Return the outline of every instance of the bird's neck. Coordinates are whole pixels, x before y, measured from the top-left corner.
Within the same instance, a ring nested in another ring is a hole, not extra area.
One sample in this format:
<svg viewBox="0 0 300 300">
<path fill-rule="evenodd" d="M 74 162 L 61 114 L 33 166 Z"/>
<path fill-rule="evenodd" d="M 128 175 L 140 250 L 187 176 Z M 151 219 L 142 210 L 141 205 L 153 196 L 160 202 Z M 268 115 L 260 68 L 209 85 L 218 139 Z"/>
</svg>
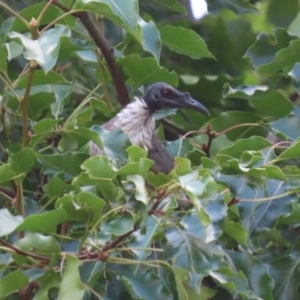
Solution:
<svg viewBox="0 0 300 300">
<path fill-rule="evenodd" d="M 153 114 L 148 108 L 147 104 L 142 100 L 136 98 L 135 101 L 129 104 L 123 109 L 118 113 L 116 120 L 114 123 L 114 125 L 124 131 L 127 135 L 133 145 L 137 145 L 142 147 L 146 146 L 147 150 L 151 148 L 151 142 L 153 133 L 155 129 L 155 122 L 153 118 Z"/>
</svg>

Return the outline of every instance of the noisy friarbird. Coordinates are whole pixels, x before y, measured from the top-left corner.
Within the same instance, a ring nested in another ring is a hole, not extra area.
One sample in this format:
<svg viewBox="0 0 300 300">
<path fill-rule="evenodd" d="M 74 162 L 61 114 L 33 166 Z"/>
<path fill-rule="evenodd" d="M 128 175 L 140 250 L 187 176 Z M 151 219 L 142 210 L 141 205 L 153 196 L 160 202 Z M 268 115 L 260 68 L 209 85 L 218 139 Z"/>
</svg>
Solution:
<svg viewBox="0 0 300 300">
<path fill-rule="evenodd" d="M 153 115 L 158 109 L 183 108 L 195 110 L 205 114 L 209 116 L 209 111 L 199 102 L 192 98 L 188 92 L 183 93 L 163 82 L 152 84 L 143 98 L 135 98 L 135 100 L 122 109 L 113 119 L 102 125 L 105 130 L 109 130 L 120 129 L 127 134 L 130 141 L 133 144 L 147 149 L 148 153 L 148 158 L 154 161 L 154 163 L 151 169 L 154 173 L 159 173 L 159 172 L 167 174 L 174 168 L 174 161 L 160 140 L 155 133 L 155 122 Z M 103 150 L 94 143 L 90 142 L 90 156 L 103 154 Z"/>
</svg>

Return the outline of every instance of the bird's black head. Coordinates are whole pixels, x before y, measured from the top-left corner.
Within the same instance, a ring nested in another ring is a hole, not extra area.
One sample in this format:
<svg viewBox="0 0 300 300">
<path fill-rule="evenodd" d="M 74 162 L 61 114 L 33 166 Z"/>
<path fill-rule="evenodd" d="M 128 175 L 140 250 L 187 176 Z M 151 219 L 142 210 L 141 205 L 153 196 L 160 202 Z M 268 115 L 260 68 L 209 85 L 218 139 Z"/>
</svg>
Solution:
<svg viewBox="0 0 300 300">
<path fill-rule="evenodd" d="M 208 110 L 199 102 L 193 99 L 188 92 L 182 93 L 168 84 L 161 82 L 154 84 L 150 86 L 145 96 L 144 95 L 144 100 L 148 107 L 153 112 L 160 109 L 175 108 L 184 108 L 196 110 L 205 114 L 210 115 Z"/>
</svg>

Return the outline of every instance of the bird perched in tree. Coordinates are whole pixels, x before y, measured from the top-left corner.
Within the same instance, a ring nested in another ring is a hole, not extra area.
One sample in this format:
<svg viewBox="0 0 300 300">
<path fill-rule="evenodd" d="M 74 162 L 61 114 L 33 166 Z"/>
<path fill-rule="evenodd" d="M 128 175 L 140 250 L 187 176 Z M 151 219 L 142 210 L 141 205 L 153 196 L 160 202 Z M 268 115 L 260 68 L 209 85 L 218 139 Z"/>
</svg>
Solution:
<svg viewBox="0 0 300 300">
<path fill-rule="evenodd" d="M 147 149 L 148 153 L 148 158 L 152 159 L 154 163 L 151 170 L 156 173 L 160 172 L 168 174 L 174 167 L 173 159 L 167 151 L 164 146 L 155 133 L 155 121 L 153 117 L 154 112 L 161 109 L 182 108 L 192 109 L 203 113 L 209 116 L 209 111 L 199 102 L 193 99 L 188 92 L 181 93 L 176 89 L 166 83 L 160 82 L 150 86 L 146 94 L 142 99 L 137 98 L 121 110 L 113 119 L 102 125 L 102 128 L 110 131 L 116 129 L 120 129 L 127 134 L 129 139 L 133 145 L 136 145 Z M 103 154 L 103 150 L 94 143 L 90 142 L 90 155 L 92 156 L 100 154 Z"/>
</svg>

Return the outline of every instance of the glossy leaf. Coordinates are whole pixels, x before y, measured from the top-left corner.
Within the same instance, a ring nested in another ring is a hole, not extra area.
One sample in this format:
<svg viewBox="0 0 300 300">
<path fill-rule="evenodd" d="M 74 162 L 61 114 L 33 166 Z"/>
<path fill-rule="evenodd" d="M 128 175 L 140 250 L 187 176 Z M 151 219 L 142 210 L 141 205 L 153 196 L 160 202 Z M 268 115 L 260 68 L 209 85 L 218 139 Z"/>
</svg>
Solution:
<svg viewBox="0 0 300 300">
<path fill-rule="evenodd" d="M 120 278 L 126 286 L 128 290 L 133 294 L 131 295 L 136 295 L 140 298 L 147 300 L 156 299 L 164 299 L 171 300 L 172 296 L 163 282 L 161 281 L 159 277 L 153 273 L 147 273 L 134 276 L 134 274 L 127 272 L 126 274 L 125 272 L 121 274 Z"/>
<path fill-rule="evenodd" d="M 14 216 L 5 208 L 0 210 L 0 214 L 1 218 L 0 219 L 0 236 L 4 236 L 9 234 L 15 230 L 18 226 L 18 225 L 22 223 L 23 219 L 21 216 Z"/>
<path fill-rule="evenodd" d="M 167 258 L 173 259 L 175 267 L 180 268 L 184 270 L 189 270 L 193 269 L 197 273 L 206 276 L 213 270 L 218 268 L 221 262 L 223 255 L 222 251 L 212 245 L 206 244 L 201 238 L 197 238 L 193 236 L 186 232 L 179 232 L 177 229 L 173 228 L 166 231 L 166 236 L 167 242 L 164 246 L 165 253 Z"/>
<path fill-rule="evenodd" d="M 15 244 L 15 246 L 24 251 L 42 255 L 50 256 L 55 253 L 59 253 L 61 252 L 61 248 L 58 243 L 53 237 L 49 236 L 44 236 L 39 234 L 33 233 L 31 233 L 27 235 L 22 239 L 18 240 Z"/>
<path fill-rule="evenodd" d="M 121 0 L 109 1 L 111 0 L 81 0 L 76 2 L 73 8 L 76 9 L 90 10 L 94 12 L 98 12 L 105 16 L 105 17 L 109 18 L 123 26 L 127 29 L 131 29 L 132 31 L 136 30 L 137 23 L 138 9 L 138 2 L 135 0 L 130 0 L 125 3 Z"/>
<path fill-rule="evenodd" d="M 85 291 L 79 275 L 79 271 L 78 269 L 81 264 L 81 263 L 78 258 L 68 255 L 66 258 L 66 263 L 62 278 L 60 285 L 59 293 L 59 297 L 57 297 L 61 300 L 67 298 L 78 299 L 82 299 L 83 296 Z"/>
<path fill-rule="evenodd" d="M 278 158 L 279 160 L 284 159 L 296 158 L 299 157 L 300 143 L 300 141 L 296 141 L 296 142 L 292 144 L 289 148 L 280 154 Z"/>
<path fill-rule="evenodd" d="M 15 177 L 16 173 L 11 170 L 11 165 L 9 164 L 5 164 L 1 166 L 0 167 L 0 183 L 2 183 L 10 180 Z"/>
<path fill-rule="evenodd" d="M 202 57 L 207 57 L 214 58 L 212 54 L 208 50 L 206 45 L 203 39 L 192 30 L 188 30 L 182 27 L 178 27 L 168 25 L 160 27 L 160 31 L 161 37 L 163 44 L 167 46 L 171 50 L 177 53 L 186 55 L 192 57 L 190 58 L 198 59 Z"/>
<path fill-rule="evenodd" d="M 66 214 L 63 209 L 57 209 L 52 211 L 44 213 L 39 215 L 39 214 L 28 216 L 24 221 L 24 222 L 17 227 L 16 230 L 21 231 L 37 232 L 51 234 L 51 233 L 55 233 L 57 229 L 57 226 L 66 220 Z"/>
<path fill-rule="evenodd" d="M 45 73 L 49 72 L 53 68 L 57 61 L 58 57 L 60 44 L 59 41 L 62 36 L 70 37 L 71 33 L 68 28 L 62 25 L 57 25 L 57 27 L 49 30 L 42 34 L 40 36 L 37 40 L 33 40 L 24 35 L 17 32 L 11 32 L 7 34 L 8 38 L 19 43 L 23 45 L 23 54 L 26 60 L 35 60 L 43 69 Z"/>
<path fill-rule="evenodd" d="M 20 175 L 20 174 L 28 172 L 31 168 L 36 159 L 36 154 L 32 149 L 28 148 L 25 148 L 19 152 L 15 154 L 11 154 L 8 161 L 11 165 L 11 169 L 17 174 Z M 23 158 L 27 157 L 26 158 L 26 159 Z"/>
<path fill-rule="evenodd" d="M 65 212 L 67 219 L 72 220 L 77 220 L 83 222 L 89 222 L 93 224 L 96 223 L 100 216 L 101 211 L 105 204 L 104 200 L 90 193 L 86 192 L 81 192 L 74 197 L 68 194 L 58 199 L 54 205 L 58 208 L 62 208 Z"/>
</svg>

